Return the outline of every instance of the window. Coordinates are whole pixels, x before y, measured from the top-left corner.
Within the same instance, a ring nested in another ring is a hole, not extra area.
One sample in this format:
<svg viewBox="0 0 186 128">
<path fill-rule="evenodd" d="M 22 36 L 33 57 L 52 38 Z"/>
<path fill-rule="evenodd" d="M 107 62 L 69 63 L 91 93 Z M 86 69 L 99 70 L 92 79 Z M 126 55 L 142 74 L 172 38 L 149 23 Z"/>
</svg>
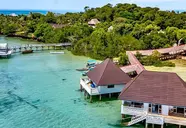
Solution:
<svg viewBox="0 0 186 128">
<path fill-rule="evenodd" d="M 108 88 L 114 88 L 114 85 L 108 85 Z"/>
<path fill-rule="evenodd" d="M 134 102 L 134 104 L 133 102 L 134 107 L 142 108 L 143 107 L 143 103 Z"/>
<path fill-rule="evenodd" d="M 126 106 L 132 106 L 132 102 L 128 101 L 125 101 L 124 104 Z"/>
</svg>

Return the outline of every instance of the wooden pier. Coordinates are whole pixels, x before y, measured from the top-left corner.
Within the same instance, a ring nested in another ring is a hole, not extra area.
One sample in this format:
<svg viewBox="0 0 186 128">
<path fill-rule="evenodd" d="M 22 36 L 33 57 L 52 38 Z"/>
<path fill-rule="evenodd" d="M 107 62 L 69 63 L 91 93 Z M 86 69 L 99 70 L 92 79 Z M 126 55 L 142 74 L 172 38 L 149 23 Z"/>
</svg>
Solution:
<svg viewBox="0 0 186 128">
<path fill-rule="evenodd" d="M 13 53 L 21 52 L 27 50 L 41 51 L 44 50 L 62 50 L 60 49 L 68 47 L 72 45 L 71 43 L 61 43 L 59 44 L 30 44 L 13 46 L 8 47 L 8 49 L 13 51 Z"/>
</svg>

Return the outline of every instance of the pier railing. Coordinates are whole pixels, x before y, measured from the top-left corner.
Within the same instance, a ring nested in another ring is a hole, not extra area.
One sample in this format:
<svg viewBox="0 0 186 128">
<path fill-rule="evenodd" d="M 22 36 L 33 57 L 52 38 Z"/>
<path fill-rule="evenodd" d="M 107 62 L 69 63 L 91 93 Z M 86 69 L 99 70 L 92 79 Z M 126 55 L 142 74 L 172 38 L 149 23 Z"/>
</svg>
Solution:
<svg viewBox="0 0 186 128">
<path fill-rule="evenodd" d="M 68 47 L 72 45 L 72 43 L 70 43 L 66 42 L 68 43 L 64 43 L 52 44 L 27 44 L 21 45 L 9 46 L 8 49 L 12 50 L 14 52 L 20 52 L 24 50 L 37 50 L 35 51 L 40 50 L 46 50 L 55 49 L 53 50 L 58 49 L 62 49 L 64 47 Z"/>
<path fill-rule="evenodd" d="M 98 95 L 99 93 L 98 88 L 93 88 L 88 85 L 86 81 L 88 79 L 85 79 L 81 78 L 80 81 L 81 86 L 91 95 Z"/>
</svg>

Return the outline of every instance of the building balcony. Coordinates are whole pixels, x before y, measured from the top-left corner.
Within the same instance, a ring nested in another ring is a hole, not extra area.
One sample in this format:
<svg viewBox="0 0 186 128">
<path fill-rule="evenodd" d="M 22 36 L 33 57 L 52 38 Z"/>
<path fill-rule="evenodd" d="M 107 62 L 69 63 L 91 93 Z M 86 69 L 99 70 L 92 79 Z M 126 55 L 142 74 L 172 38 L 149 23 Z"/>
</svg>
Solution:
<svg viewBox="0 0 186 128">
<path fill-rule="evenodd" d="M 147 111 L 143 108 L 132 107 L 121 105 L 121 114 L 128 115 L 143 115 L 144 111 L 145 112 Z"/>
<path fill-rule="evenodd" d="M 84 90 L 85 89 L 89 94 L 90 95 L 99 95 L 100 94 L 97 86 L 96 87 L 92 87 L 90 83 L 90 80 L 87 78 L 81 78 L 80 81 L 80 83 Z"/>
<path fill-rule="evenodd" d="M 130 115 L 135 117 L 137 118 L 131 119 L 133 120 L 129 123 L 131 124 L 135 124 L 135 122 L 140 122 L 138 121 L 146 120 L 146 123 L 152 124 L 163 125 L 164 123 L 180 125 L 186 126 L 186 118 L 183 117 L 183 114 L 179 115 L 178 114 L 162 115 L 162 114 L 147 112 L 149 111 L 143 108 L 133 107 L 121 105 L 121 114 L 128 115 Z"/>
</svg>

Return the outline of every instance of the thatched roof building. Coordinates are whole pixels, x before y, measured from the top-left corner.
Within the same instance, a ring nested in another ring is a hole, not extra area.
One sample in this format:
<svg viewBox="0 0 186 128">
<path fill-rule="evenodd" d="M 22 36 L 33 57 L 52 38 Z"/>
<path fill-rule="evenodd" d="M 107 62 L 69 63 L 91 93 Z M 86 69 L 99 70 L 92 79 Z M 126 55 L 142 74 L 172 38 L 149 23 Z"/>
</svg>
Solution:
<svg viewBox="0 0 186 128">
<path fill-rule="evenodd" d="M 88 25 L 93 26 L 94 26 L 99 23 L 101 22 L 97 19 L 91 19 L 88 23 Z"/>
</svg>

